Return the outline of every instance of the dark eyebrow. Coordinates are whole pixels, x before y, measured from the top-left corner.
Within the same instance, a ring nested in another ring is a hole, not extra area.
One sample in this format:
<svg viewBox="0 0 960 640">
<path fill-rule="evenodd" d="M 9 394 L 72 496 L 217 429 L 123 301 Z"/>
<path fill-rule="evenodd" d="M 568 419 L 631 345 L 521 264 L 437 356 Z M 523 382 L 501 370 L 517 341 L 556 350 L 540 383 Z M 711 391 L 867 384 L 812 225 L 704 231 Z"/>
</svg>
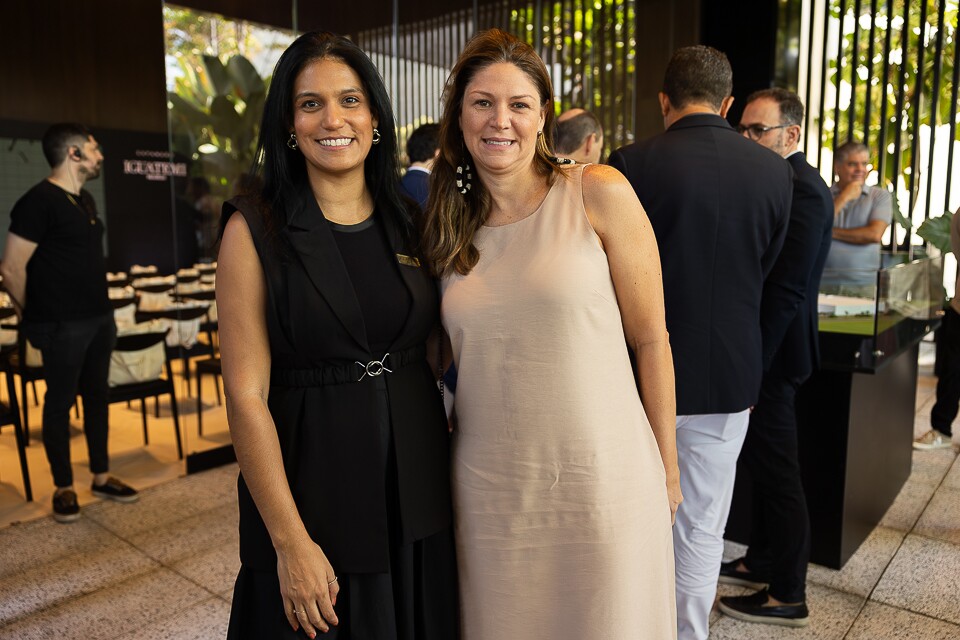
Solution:
<svg viewBox="0 0 960 640">
<path fill-rule="evenodd" d="M 346 88 L 338 92 L 338 95 L 342 95 L 354 93 L 359 93 L 365 95 L 365 93 L 362 88 L 349 87 L 351 88 Z M 319 93 L 312 91 L 306 91 L 295 95 L 293 100 L 297 100 L 304 97 L 320 97 Z"/>
<path fill-rule="evenodd" d="M 512 96 L 508 99 L 515 100 L 525 98 L 531 100 L 536 100 L 533 96 L 526 94 Z M 489 97 L 494 97 L 491 93 L 476 89 L 469 92 L 472 94 L 477 94 Z"/>
</svg>

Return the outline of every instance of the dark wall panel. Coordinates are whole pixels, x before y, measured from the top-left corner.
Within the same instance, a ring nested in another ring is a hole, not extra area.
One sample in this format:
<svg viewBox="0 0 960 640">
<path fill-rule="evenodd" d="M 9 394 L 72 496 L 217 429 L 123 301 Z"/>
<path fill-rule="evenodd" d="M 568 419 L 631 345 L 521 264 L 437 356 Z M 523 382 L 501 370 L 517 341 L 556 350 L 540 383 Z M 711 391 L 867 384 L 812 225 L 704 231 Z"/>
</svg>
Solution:
<svg viewBox="0 0 960 640">
<path fill-rule="evenodd" d="M 774 79 L 778 4 L 777 0 L 740 0 L 736 5 L 716 2 L 702 2 L 702 32 L 700 43 L 716 48 L 727 55 L 733 70 L 733 95 L 735 100 L 728 117 L 731 123 L 738 123 L 747 97 L 754 91 L 771 87 Z"/>
<path fill-rule="evenodd" d="M 3 26 L 0 33 L 0 119 L 30 122 L 80 121 L 92 127 L 157 132 L 166 132 L 164 48 L 162 21 L 162 3 L 158 0 L 100 0 L 85 2 L 70 0 L 45 0 L 41 2 L 13 2 L 4 4 Z"/>
</svg>

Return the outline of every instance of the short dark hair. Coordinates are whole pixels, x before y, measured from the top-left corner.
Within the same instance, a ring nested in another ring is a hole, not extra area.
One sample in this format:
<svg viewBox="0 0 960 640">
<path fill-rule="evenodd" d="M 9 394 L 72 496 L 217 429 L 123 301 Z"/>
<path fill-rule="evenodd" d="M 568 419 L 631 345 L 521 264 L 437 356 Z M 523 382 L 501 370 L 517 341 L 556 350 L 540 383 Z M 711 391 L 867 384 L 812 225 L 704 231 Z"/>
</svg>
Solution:
<svg viewBox="0 0 960 640">
<path fill-rule="evenodd" d="M 80 146 L 89 140 L 91 133 L 83 126 L 76 123 L 58 123 L 49 127 L 44 134 L 42 140 L 42 151 L 50 167 L 54 168 L 63 163 L 67 156 L 67 150 L 72 146 Z"/>
<path fill-rule="evenodd" d="M 595 115 L 586 110 L 581 113 L 557 123 L 554 145 L 558 154 L 568 154 L 578 149 L 589 135 L 596 134 L 599 139 L 603 134 L 602 125 Z"/>
<path fill-rule="evenodd" d="M 786 89 L 780 88 L 772 88 L 756 91 L 749 96 L 746 101 L 747 105 L 759 99 L 768 99 L 777 103 L 779 107 L 781 116 L 781 124 L 801 125 L 804 117 L 804 106 L 799 96 L 795 93 Z"/>
<path fill-rule="evenodd" d="M 406 144 L 406 150 L 410 162 L 424 162 L 433 158 L 434 154 L 439 148 L 440 125 L 437 123 L 429 123 L 420 126 L 409 137 Z"/>
<path fill-rule="evenodd" d="M 692 103 L 703 103 L 711 105 L 714 109 L 719 110 L 724 99 L 732 94 L 732 69 L 725 54 L 711 47 L 700 45 L 681 48 L 675 51 L 669 62 L 664 76 L 663 91 L 674 108 L 681 109 Z"/>
<path fill-rule="evenodd" d="M 869 154 L 869 150 L 867 146 L 861 142 L 853 140 L 851 140 L 836 148 L 834 155 L 834 163 L 839 164 L 846 161 L 849 156 L 854 153 L 861 153 L 865 152 Z"/>
<path fill-rule="evenodd" d="M 399 190 L 400 173 L 397 134 L 391 102 L 379 72 L 367 55 L 350 39 L 328 32 L 309 32 L 300 36 L 286 49 L 277 62 L 264 105 L 256 155 L 248 186 L 255 185 L 261 189 L 259 196 L 269 208 L 268 229 L 281 227 L 301 205 L 301 190 L 308 182 L 304 156 L 299 152 L 293 153 L 287 145 L 293 125 L 294 110 L 293 91 L 297 77 L 309 63 L 326 59 L 341 62 L 351 68 L 361 80 L 373 116 L 377 119 L 380 142 L 369 151 L 364 162 L 366 186 L 380 211 L 395 217 L 409 237 L 412 232 L 412 220 Z"/>
</svg>

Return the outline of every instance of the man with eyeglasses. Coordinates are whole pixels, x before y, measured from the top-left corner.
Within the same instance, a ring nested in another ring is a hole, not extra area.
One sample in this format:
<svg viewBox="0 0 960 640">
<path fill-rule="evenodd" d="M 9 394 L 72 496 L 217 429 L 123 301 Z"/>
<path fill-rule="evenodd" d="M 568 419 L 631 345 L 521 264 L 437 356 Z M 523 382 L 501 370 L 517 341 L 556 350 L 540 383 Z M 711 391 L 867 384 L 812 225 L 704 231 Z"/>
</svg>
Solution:
<svg viewBox="0 0 960 640">
<path fill-rule="evenodd" d="M 764 285 L 761 312 L 761 328 L 763 339 L 764 371 L 759 400 L 750 417 L 748 431 L 738 463 L 738 473 L 745 473 L 752 485 L 753 509 L 749 548 L 745 556 L 720 565 L 720 582 L 759 589 L 751 595 L 720 598 L 719 608 L 723 613 L 742 620 L 792 626 L 806 626 L 809 612 L 805 603 L 806 570 L 810 552 L 810 527 L 799 464 L 795 398 L 799 387 L 818 365 L 818 293 L 820 277 L 831 245 L 833 202 L 827 185 L 798 149 L 804 107 L 797 94 L 780 88 L 755 92 L 748 99 L 737 131 L 784 157 L 794 170 L 793 192 L 786 240 L 779 256 Z"/>
<path fill-rule="evenodd" d="M 873 284 L 876 280 L 876 271 L 880 266 L 880 244 L 883 234 L 892 221 L 892 196 L 888 191 L 876 186 L 866 186 L 865 181 L 871 169 L 868 148 L 860 142 L 850 141 L 836 148 L 834 159 L 834 172 L 837 180 L 831 188 L 834 206 L 834 218 L 833 243 L 827 260 L 824 282 L 831 284 Z"/>
<path fill-rule="evenodd" d="M 615 151 L 608 162 L 628 178 L 647 213 L 660 249 L 667 326 L 675 366 L 678 457 L 683 503 L 678 510 L 673 531 L 679 640 L 707 640 L 723 550 L 723 534 L 732 498 L 737 459 L 747 430 L 750 408 L 758 402 L 762 368 L 760 313 L 763 282 L 773 267 L 786 233 L 793 182 L 789 164 L 777 155 L 737 134 L 724 118 L 732 102 L 732 70 L 725 54 L 704 45 L 677 49 L 668 64 L 659 98 L 665 132 Z"/>
</svg>

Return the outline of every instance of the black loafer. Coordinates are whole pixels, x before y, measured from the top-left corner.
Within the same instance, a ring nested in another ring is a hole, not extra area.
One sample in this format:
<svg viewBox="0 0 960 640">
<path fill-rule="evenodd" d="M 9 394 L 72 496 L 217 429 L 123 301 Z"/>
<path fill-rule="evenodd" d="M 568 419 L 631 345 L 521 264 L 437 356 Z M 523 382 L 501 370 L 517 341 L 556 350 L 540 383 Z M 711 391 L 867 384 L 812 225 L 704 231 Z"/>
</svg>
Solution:
<svg viewBox="0 0 960 640">
<path fill-rule="evenodd" d="M 767 606 L 768 598 L 768 591 L 764 589 L 750 595 L 722 597 L 719 602 L 718 607 L 721 612 L 729 616 L 743 621 L 794 627 L 802 627 L 807 626 L 809 619 L 809 612 L 805 603 L 774 606 Z"/>
<path fill-rule="evenodd" d="M 721 564 L 718 581 L 721 583 L 742 586 L 754 589 L 763 589 L 768 586 L 769 581 L 758 575 L 751 572 L 737 570 L 737 568 L 744 558 L 738 558 Z"/>
</svg>

